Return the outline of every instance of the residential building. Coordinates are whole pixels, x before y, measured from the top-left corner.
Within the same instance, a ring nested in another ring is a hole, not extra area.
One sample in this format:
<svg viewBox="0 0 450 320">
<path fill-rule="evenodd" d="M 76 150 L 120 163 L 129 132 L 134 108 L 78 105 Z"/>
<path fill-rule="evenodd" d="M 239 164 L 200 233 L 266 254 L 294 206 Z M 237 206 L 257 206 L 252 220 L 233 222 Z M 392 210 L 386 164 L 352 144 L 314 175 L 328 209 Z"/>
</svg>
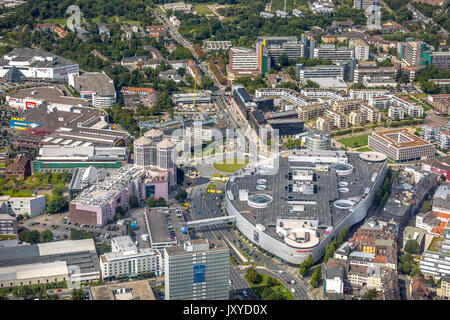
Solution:
<svg viewBox="0 0 450 320">
<path fill-rule="evenodd" d="M 367 122 L 372 123 L 376 123 L 381 121 L 381 114 L 378 109 L 366 104 L 361 104 L 359 108 L 359 110 L 363 113 L 364 117 L 364 121 Z"/>
<path fill-rule="evenodd" d="M 340 294 L 344 293 L 344 287 L 345 271 L 344 267 L 331 267 L 329 263 L 327 261 L 327 263 L 324 267 L 325 271 L 324 284 L 325 290 L 327 294 L 330 293 Z"/>
<path fill-rule="evenodd" d="M 450 278 L 446 277 L 443 277 L 441 281 L 441 286 L 437 291 L 437 296 L 441 297 L 441 298 L 446 300 L 450 300 Z"/>
<path fill-rule="evenodd" d="M 166 247 L 164 250 L 165 276 L 165 300 L 229 300 L 228 286 L 229 276 L 229 250 L 223 241 L 216 241 L 211 243 L 207 240 L 193 240 L 185 242 L 183 246 Z"/>
<path fill-rule="evenodd" d="M 18 197 L 4 196 L 0 196 L 0 207 L 4 208 L 7 214 L 21 215 L 30 217 L 34 217 L 40 215 L 44 213 L 46 209 L 46 195 L 39 195 L 34 197 Z"/>
<path fill-rule="evenodd" d="M 328 110 L 327 109 L 327 105 L 323 103 L 315 103 L 313 104 L 312 104 L 300 107 L 297 110 L 299 119 L 306 121 L 326 115 L 328 118 L 331 129 L 333 127 L 335 122 L 335 118 L 331 115 L 327 115 Z M 327 127 L 322 127 L 325 128 Z"/>
<path fill-rule="evenodd" d="M 157 38 L 166 36 L 166 30 L 164 25 L 154 25 L 152 26 L 146 26 L 146 31 L 150 37 L 155 37 Z"/>
<path fill-rule="evenodd" d="M 420 249 L 419 254 L 423 253 L 424 248 L 425 238 L 426 231 L 420 228 L 408 226 L 404 229 L 403 234 L 403 250 L 408 240 L 412 240 L 417 241 L 418 245 L 419 243 Z"/>
<path fill-rule="evenodd" d="M 404 119 L 405 115 L 405 111 L 404 110 L 401 106 L 395 106 L 393 105 L 389 107 L 388 112 L 388 117 L 394 120 L 400 120 Z"/>
<path fill-rule="evenodd" d="M 369 88 L 386 87 L 395 87 L 397 84 L 393 77 L 388 76 L 376 77 L 368 76 L 364 75 L 362 81 L 363 85 Z"/>
<path fill-rule="evenodd" d="M 437 158 L 426 160 L 426 161 L 422 163 L 422 170 L 426 171 L 427 172 L 432 172 L 438 174 L 439 176 L 443 175 L 447 178 L 445 179 L 450 179 L 450 158 L 448 157 L 440 157 L 442 158 Z"/>
<path fill-rule="evenodd" d="M 430 294 L 429 290 L 426 286 L 424 278 L 420 275 L 416 275 L 411 278 L 410 285 L 410 295 L 411 299 L 415 301 L 418 300 L 429 300 L 429 296 Z"/>
<path fill-rule="evenodd" d="M 331 2 L 319 0 L 308 4 L 311 11 L 315 14 L 323 14 L 328 16 L 332 14 L 335 10 L 335 5 Z"/>
<path fill-rule="evenodd" d="M 331 132 L 332 125 L 331 124 L 331 118 L 328 116 L 321 116 L 317 118 L 316 125 L 316 129 L 323 132 Z"/>
<path fill-rule="evenodd" d="M 288 13 L 281 10 L 277 10 L 276 9 L 275 14 L 277 17 L 285 18 L 289 17 L 289 14 Z"/>
<path fill-rule="evenodd" d="M 334 111 L 341 113 L 347 114 L 351 112 L 351 111 L 358 110 L 362 104 L 362 100 L 360 99 L 345 99 L 343 100 L 333 101 L 331 105 L 331 109 Z"/>
<path fill-rule="evenodd" d="M 437 145 L 444 150 L 449 150 L 450 148 L 450 130 L 444 130 L 440 132 L 437 137 Z"/>
<path fill-rule="evenodd" d="M 429 276 L 435 277 L 438 279 L 442 277 L 450 277 L 450 226 L 448 221 L 444 229 L 444 237 L 434 237 L 425 252 L 422 256 L 420 262 L 420 269 L 426 278 L 431 277 Z"/>
<path fill-rule="evenodd" d="M 271 13 L 267 12 L 260 12 L 260 17 L 263 17 L 265 19 L 270 19 L 274 17 L 275 17 L 275 15 Z"/>
<path fill-rule="evenodd" d="M 19 155 L 19 156 L 15 158 L 11 164 L 6 167 L 5 171 L 5 175 L 6 179 L 10 179 L 13 178 L 20 179 L 24 180 L 31 175 L 31 162 L 29 158 L 27 156 L 23 155 Z"/>
<path fill-rule="evenodd" d="M 441 130 L 441 126 L 437 124 L 433 123 L 431 123 L 423 126 L 422 125 L 422 129 L 420 133 L 421 138 L 431 143 L 436 141 L 436 138 L 439 134 Z"/>
<path fill-rule="evenodd" d="M 342 129 L 348 127 L 348 117 L 344 114 L 327 109 L 325 111 L 325 115 L 329 116 L 331 120 L 331 122 L 334 128 Z"/>
<path fill-rule="evenodd" d="M 406 129 L 396 129 L 380 132 L 373 132 L 368 139 L 368 147 L 375 151 L 377 151 L 385 154 L 392 159 L 396 161 L 401 161 L 417 159 L 421 159 L 434 158 L 435 154 L 435 147 L 426 141 L 421 139 L 410 132 Z"/>
<path fill-rule="evenodd" d="M 369 59 L 369 46 L 366 41 L 359 39 L 355 39 L 350 42 L 350 47 L 354 47 L 354 55 L 355 59 L 359 61 L 362 60 L 364 61 Z"/>
<path fill-rule="evenodd" d="M 349 123 L 353 125 L 354 126 L 360 126 L 364 121 L 364 114 L 359 110 L 354 110 L 350 112 L 349 117 Z"/>
<path fill-rule="evenodd" d="M 146 274 L 153 274 L 156 276 L 161 276 L 163 269 L 160 251 L 147 248 L 138 249 L 134 243 L 130 236 L 119 236 L 111 239 L 111 247 L 112 251 L 104 254 L 100 256 L 100 265 L 102 273 L 102 279 L 114 279 L 118 277 L 124 277 L 131 278 Z"/>
</svg>

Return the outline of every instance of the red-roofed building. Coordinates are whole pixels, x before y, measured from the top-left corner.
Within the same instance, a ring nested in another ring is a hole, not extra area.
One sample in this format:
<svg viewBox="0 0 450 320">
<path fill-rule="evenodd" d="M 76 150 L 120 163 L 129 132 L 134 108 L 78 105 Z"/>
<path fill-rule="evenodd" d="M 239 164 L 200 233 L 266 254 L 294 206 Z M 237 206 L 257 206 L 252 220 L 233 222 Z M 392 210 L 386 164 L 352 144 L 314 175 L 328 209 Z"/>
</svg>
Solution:
<svg viewBox="0 0 450 320">
<path fill-rule="evenodd" d="M 444 157 L 442 158 L 435 158 L 429 159 L 422 163 L 422 170 L 438 174 L 439 176 L 444 175 L 448 179 L 450 179 L 450 157 Z"/>
<path fill-rule="evenodd" d="M 160 38 L 158 37 L 166 36 L 166 31 L 164 25 L 156 25 L 154 26 L 147 26 L 146 29 L 147 32 L 150 37 L 155 37 Z"/>
</svg>

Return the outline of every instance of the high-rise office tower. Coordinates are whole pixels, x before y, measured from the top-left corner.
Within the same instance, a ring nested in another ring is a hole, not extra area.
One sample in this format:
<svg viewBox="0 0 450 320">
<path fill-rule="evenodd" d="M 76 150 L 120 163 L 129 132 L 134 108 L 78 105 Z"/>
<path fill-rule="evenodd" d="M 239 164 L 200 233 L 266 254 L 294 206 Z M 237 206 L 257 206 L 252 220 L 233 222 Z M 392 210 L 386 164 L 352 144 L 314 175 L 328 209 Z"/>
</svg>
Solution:
<svg viewBox="0 0 450 320">
<path fill-rule="evenodd" d="M 207 240 L 192 240 L 184 243 L 184 246 L 165 247 L 164 252 L 165 282 L 165 300 L 229 300 L 229 295 L 228 285 L 229 277 L 229 250 L 224 241 L 216 241 L 211 243 Z"/>
</svg>

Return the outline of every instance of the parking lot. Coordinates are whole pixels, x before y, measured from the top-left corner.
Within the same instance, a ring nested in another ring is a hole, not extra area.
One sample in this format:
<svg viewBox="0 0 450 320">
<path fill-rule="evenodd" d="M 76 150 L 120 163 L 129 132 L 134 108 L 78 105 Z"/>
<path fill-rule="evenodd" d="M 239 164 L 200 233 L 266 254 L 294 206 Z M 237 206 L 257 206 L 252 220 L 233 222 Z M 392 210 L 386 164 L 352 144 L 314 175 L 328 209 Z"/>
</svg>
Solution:
<svg viewBox="0 0 450 320">
<path fill-rule="evenodd" d="M 42 233 L 44 230 L 49 230 L 53 232 L 55 240 L 59 240 L 70 239 L 70 229 L 75 229 L 87 232 L 93 232 L 96 238 L 96 242 L 105 242 L 112 237 L 125 235 L 126 227 L 118 225 L 115 223 L 101 227 L 84 225 L 80 225 L 69 221 L 68 213 L 63 214 L 49 215 L 41 215 L 36 217 L 21 221 L 19 225 L 21 227 L 31 231 L 36 230 Z"/>
</svg>

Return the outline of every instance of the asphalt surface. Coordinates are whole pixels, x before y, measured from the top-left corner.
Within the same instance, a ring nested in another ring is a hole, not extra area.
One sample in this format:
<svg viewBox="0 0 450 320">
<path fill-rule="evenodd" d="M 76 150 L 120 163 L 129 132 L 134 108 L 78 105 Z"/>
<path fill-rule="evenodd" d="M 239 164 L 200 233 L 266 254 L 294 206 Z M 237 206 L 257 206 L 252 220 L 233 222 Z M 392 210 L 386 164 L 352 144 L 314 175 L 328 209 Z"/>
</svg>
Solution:
<svg viewBox="0 0 450 320">
<path fill-rule="evenodd" d="M 298 300 L 311 300 L 313 299 L 298 277 L 295 277 L 287 271 L 286 266 L 281 263 L 275 262 L 258 253 L 255 249 L 253 255 L 252 261 L 257 261 L 266 266 L 263 268 L 258 268 L 258 272 L 266 273 L 278 279 L 290 289 L 295 288 L 294 298 Z M 203 202 L 203 194 L 206 184 L 192 188 L 190 193 L 192 214 L 194 220 L 221 216 L 220 207 L 220 194 L 209 194 Z M 212 240 L 217 239 L 226 239 L 231 243 L 238 243 L 242 241 L 232 233 L 227 225 L 221 224 L 211 226 L 198 228 L 195 232 L 202 234 L 203 236 Z M 232 291 L 231 296 L 235 296 L 236 292 L 240 292 L 240 298 L 249 299 L 247 298 L 255 299 L 254 294 L 250 295 L 251 291 L 248 284 L 243 278 L 245 272 L 234 266 L 230 266 L 230 280 L 233 282 L 231 287 Z M 243 296 L 243 290 L 246 290 L 248 297 Z M 235 252 L 227 242 L 230 248 L 230 252 Z M 292 280 L 296 281 L 294 285 L 290 285 Z M 238 256 L 234 254 L 235 258 L 240 260 Z M 247 245 L 245 242 L 242 246 Z"/>
</svg>

